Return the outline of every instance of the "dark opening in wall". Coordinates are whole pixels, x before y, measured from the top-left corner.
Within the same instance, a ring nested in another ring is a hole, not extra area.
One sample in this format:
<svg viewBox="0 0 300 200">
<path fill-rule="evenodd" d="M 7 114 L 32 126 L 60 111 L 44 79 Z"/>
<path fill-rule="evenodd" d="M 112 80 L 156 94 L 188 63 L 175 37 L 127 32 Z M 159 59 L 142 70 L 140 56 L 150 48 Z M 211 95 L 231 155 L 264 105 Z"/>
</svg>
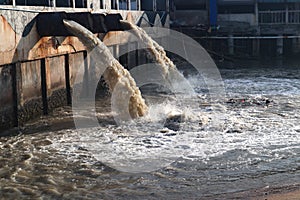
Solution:
<svg viewBox="0 0 300 200">
<path fill-rule="evenodd" d="M 100 9 L 104 9 L 104 7 L 103 0 L 100 0 Z"/>
<path fill-rule="evenodd" d="M 176 8 L 176 10 L 205 10 L 206 8 L 206 2 L 210 2 L 207 0 L 190 0 L 186 1 L 182 0 L 173 0 L 169 2 L 174 5 Z M 161 2 L 165 2 L 166 1 L 164 0 Z M 157 5 L 159 2 L 160 1 L 157 1 Z M 165 4 L 167 3 L 163 3 Z"/>
<path fill-rule="evenodd" d="M 218 13 L 223 14 L 234 14 L 249 13 L 253 13 L 255 12 L 255 8 L 254 5 L 222 5 L 224 6 L 219 6 L 218 9 Z"/>
<path fill-rule="evenodd" d="M 122 10 L 128 10 L 128 8 L 127 1 L 125 0 L 119 0 L 119 9 Z"/>
<path fill-rule="evenodd" d="M 47 0 L 42 0 L 38 1 L 34 0 L 16 0 L 16 5 L 20 5 L 33 6 L 51 6 L 51 4 L 49 5 L 50 2 Z M 3 0 L 6 1 L 11 1 L 12 3 L 12 0 Z"/>
<path fill-rule="evenodd" d="M 147 11 L 153 11 L 153 1 L 151 0 L 141 0 L 141 9 Z"/>
<path fill-rule="evenodd" d="M 157 1 L 157 11 L 166 11 L 166 0 L 159 0 L 161 1 Z"/>
<path fill-rule="evenodd" d="M 75 7 L 78 8 L 87 8 L 87 0 L 75 0 Z"/>
<path fill-rule="evenodd" d="M 205 10 L 206 8 L 206 4 L 198 4 L 196 5 L 184 5 L 176 6 L 176 10 Z"/>
<path fill-rule="evenodd" d="M 66 0 L 60 1 L 62 0 L 56 0 L 56 7 L 73 7 L 73 0 Z"/>
<path fill-rule="evenodd" d="M 270 10 L 272 11 L 281 10 L 285 10 L 285 3 L 262 3 L 258 5 L 260 11 L 266 11 Z"/>
<path fill-rule="evenodd" d="M 12 5 L 13 4 L 12 0 L 0 0 L 0 5 Z"/>
<path fill-rule="evenodd" d="M 111 9 L 116 9 L 117 10 L 118 9 L 117 6 L 118 8 L 117 4 L 117 0 L 111 0 Z"/>
<path fill-rule="evenodd" d="M 138 10 L 138 5 L 137 0 L 131 0 L 131 10 Z"/>
</svg>

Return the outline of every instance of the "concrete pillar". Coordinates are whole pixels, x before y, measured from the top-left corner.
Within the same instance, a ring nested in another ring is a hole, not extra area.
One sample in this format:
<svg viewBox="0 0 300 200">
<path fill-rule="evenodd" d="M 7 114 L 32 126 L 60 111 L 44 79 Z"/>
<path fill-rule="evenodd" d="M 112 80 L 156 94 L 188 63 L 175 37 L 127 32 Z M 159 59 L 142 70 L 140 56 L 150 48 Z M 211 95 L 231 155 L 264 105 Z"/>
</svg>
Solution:
<svg viewBox="0 0 300 200">
<path fill-rule="evenodd" d="M 157 7 L 156 0 L 153 0 L 153 11 L 157 12 L 155 11 L 157 11 Z"/>
<path fill-rule="evenodd" d="M 48 84 L 47 79 L 47 74 L 46 63 L 46 59 L 44 58 L 42 59 L 41 60 L 41 64 L 40 62 L 41 70 L 41 82 L 42 96 L 43 112 L 44 115 L 48 115 L 48 93 L 47 88 L 48 90 L 47 82 Z"/>
<path fill-rule="evenodd" d="M 119 56 L 119 45 L 114 45 L 113 48 L 113 55 L 117 60 Z"/>
<path fill-rule="evenodd" d="M 285 9 L 285 23 L 288 24 L 289 22 L 289 15 L 288 8 L 288 4 L 286 4 Z"/>
<path fill-rule="evenodd" d="M 70 76 L 71 78 L 70 73 L 70 69 L 69 58 L 69 54 L 66 54 L 65 57 L 65 76 L 66 92 L 67 100 L 67 104 L 70 105 L 72 104 L 72 94 L 71 89 Z"/>
<path fill-rule="evenodd" d="M 13 0 L 12 4 L 15 8 L 16 4 L 16 0 Z"/>
<path fill-rule="evenodd" d="M 228 36 L 228 51 L 229 55 L 234 55 L 234 39 L 232 34 L 231 34 L 229 35 Z"/>
<path fill-rule="evenodd" d="M 84 97 L 89 97 L 89 91 L 88 87 L 89 83 L 89 75 L 90 77 L 89 70 L 89 66 L 92 65 L 93 67 L 93 63 L 91 63 L 91 59 L 88 56 L 87 52 L 85 50 L 83 53 L 84 67 L 84 71 L 82 87 L 82 91 L 81 96 Z"/>
<path fill-rule="evenodd" d="M 127 0 L 127 10 L 131 10 L 131 0 Z"/>
<path fill-rule="evenodd" d="M 166 11 L 169 12 L 170 12 L 170 0 L 166 0 Z"/>
<path fill-rule="evenodd" d="M 252 44 L 252 55 L 255 56 L 259 56 L 260 54 L 260 40 L 258 39 L 253 39 Z"/>
<path fill-rule="evenodd" d="M 141 9 L 141 0 L 137 0 L 137 10 L 140 11 Z"/>
<path fill-rule="evenodd" d="M 52 7 L 54 7 L 55 9 L 56 5 L 56 0 L 51 0 L 52 2 Z"/>
<path fill-rule="evenodd" d="M 21 108 L 22 94 L 21 96 L 22 90 L 22 82 L 21 63 L 19 62 L 13 65 L 12 75 L 13 77 L 13 84 L 12 89 L 13 87 L 14 106 L 14 126 L 18 126 L 23 124 L 20 124 L 19 115 L 19 108 Z"/>
<path fill-rule="evenodd" d="M 119 0 L 116 0 L 116 8 L 114 9 L 119 10 Z"/>
<path fill-rule="evenodd" d="M 277 37 L 276 44 L 276 55 L 280 56 L 281 55 L 283 54 L 283 38 L 281 34 L 278 39 Z"/>
</svg>

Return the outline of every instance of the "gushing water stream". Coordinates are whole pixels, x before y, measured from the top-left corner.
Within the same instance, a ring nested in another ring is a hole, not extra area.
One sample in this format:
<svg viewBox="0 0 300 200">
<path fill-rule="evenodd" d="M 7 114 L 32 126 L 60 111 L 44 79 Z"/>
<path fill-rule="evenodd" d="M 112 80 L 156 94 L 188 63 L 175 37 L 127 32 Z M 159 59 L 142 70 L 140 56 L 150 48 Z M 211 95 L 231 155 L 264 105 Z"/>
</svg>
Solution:
<svg viewBox="0 0 300 200">
<path fill-rule="evenodd" d="M 100 78 L 102 74 L 110 89 L 112 92 L 117 84 L 122 88 L 122 93 L 118 93 L 120 96 L 117 98 L 121 101 L 129 97 L 129 113 L 132 118 L 136 118 L 145 115 L 148 109 L 134 80 L 131 76 L 129 72 L 115 59 L 105 44 L 88 30 L 79 24 L 73 21 L 64 20 L 64 23 L 68 30 L 74 34 L 79 37 L 79 38 L 87 48 L 95 64 L 94 69 L 96 74 L 94 76 Z M 127 112 L 126 107 L 122 109 L 121 105 L 119 108 L 120 115 L 126 115 Z M 99 55 L 101 57 L 99 60 Z"/>
<path fill-rule="evenodd" d="M 185 79 L 183 75 L 177 70 L 176 66 L 171 59 L 167 56 L 166 52 L 163 47 L 150 37 L 146 31 L 134 24 L 130 22 L 125 20 L 121 20 L 122 27 L 126 30 L 130 30 L 144 45 L 147 49 L 149 54 L 160 67 L 160 72 L 161 70 L 162 75 L 172 89 L 173 91 L 181 93 L 193 93 L 193 89 L 191 88 L 189 84 L 187 84 Z"/>
</svg>

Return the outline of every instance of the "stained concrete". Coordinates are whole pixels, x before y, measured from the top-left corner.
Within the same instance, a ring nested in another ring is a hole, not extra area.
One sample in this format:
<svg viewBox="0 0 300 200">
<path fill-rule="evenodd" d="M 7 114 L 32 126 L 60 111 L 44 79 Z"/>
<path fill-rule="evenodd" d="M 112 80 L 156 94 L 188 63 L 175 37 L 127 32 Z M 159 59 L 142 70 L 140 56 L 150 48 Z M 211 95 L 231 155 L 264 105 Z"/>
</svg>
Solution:
<svg viewBox="0 0 300 200">
<path fill-rule="evenodd" d="M 91 75 L 86 73 L 89 67 L 90 63 L 89 59 L 86 55 L 86 50 L 82 43 L 75 37 L 71 36 L 63 37 L 59 36 L 40 37 L 37 30 L 35 19 L 39 12 L 45 8 L 37 7 L 31 7 L 33 11 L 22 11 L 22 9 L 28 9 L 29 7 L 17 7 L 20 10 L 0 9 L 0 106 L 0 136 L 1 130 L 16 126 L 20 126 L 30 120 L 38 117 L 49 112 L 54 108 L 71 103 L 68 99 L 72 94 L 73 88 L 77 87 L 81 88 L 81 95 L 85 95 L 86 85 Z M 144 11 L 99 10 L 96 12 L 116 13 L 120 13 L 123 18 L 146 27 L 152 26 L 146 19 Z M 107 45 L 117 49 L 120 44 L 127 44 L 126 37 L 123 37 L 119 40 L 111 40 L 110 37 L 120 38 L 121 31 L 109 33 L 104 36 L 99 34 Z M 169 17 L 167 17 L 161 22 L 160 15 L 154 12 L 155 20 L 155 24 L 169 26 Z M 55 8 L 56 11 L 61 11 L 74 12 L 72 8 Z M 135 65 L 137 57 L 132 55 L 129 62 Z M 88 9 L 83 9 L 78 11 L 93 11 Z M 52 12 L 55 10 L 47 8 L 45 9 Z"/>
</svg>

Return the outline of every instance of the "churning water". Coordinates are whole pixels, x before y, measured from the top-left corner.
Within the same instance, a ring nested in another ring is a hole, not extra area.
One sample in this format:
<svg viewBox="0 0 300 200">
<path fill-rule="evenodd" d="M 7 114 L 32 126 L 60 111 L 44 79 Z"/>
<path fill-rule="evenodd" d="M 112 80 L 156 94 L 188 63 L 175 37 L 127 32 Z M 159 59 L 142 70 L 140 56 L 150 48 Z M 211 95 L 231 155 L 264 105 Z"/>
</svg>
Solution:
<svg viewBox="0 0 300 200">
<path fill-rule="evenodd" d="M 192 96 L 168 95 L 144 95 L 150 110 L 149 114 L 128 124 L 120 126 L 115 125 L 110 109 L 110 99 L 100 99 L 96 104 L 99 127 L 76 129 L 68 127 L 71 113 L 70 108 L 59 109 L 50 116 L 25 127 L 24 132 L 28 129 L 36 133 L 0 138 L 0 197 L 17 199 L 21 198 L 84 199 L 167 199 L 193 198 L 204 199 L 221 199 L 233 197 L 235 193 L 240 193 L 242 199 L 248 198 L 252 195 L 244 192 L 263 188 L 296 184 L 300 184 L 300 127 L 299 123 L 300 111 L 300 69 L 298 63 L 277 63 L 243 62 L 245 63 L 224 64 L 220 69 L 225 85 L 227 95 L 225 101 L 209 100 L 209 95 L 205 89 L 205 85 L 200 76 L 192 75 L 188 78 L 197 94 Z M 171 112 L 184 112 L 184 118 L 178 131 L 167 130 L 164 126 L 166 116 Z M 54 131 L 52 126 L 65 127 Z"/>
</svg>

